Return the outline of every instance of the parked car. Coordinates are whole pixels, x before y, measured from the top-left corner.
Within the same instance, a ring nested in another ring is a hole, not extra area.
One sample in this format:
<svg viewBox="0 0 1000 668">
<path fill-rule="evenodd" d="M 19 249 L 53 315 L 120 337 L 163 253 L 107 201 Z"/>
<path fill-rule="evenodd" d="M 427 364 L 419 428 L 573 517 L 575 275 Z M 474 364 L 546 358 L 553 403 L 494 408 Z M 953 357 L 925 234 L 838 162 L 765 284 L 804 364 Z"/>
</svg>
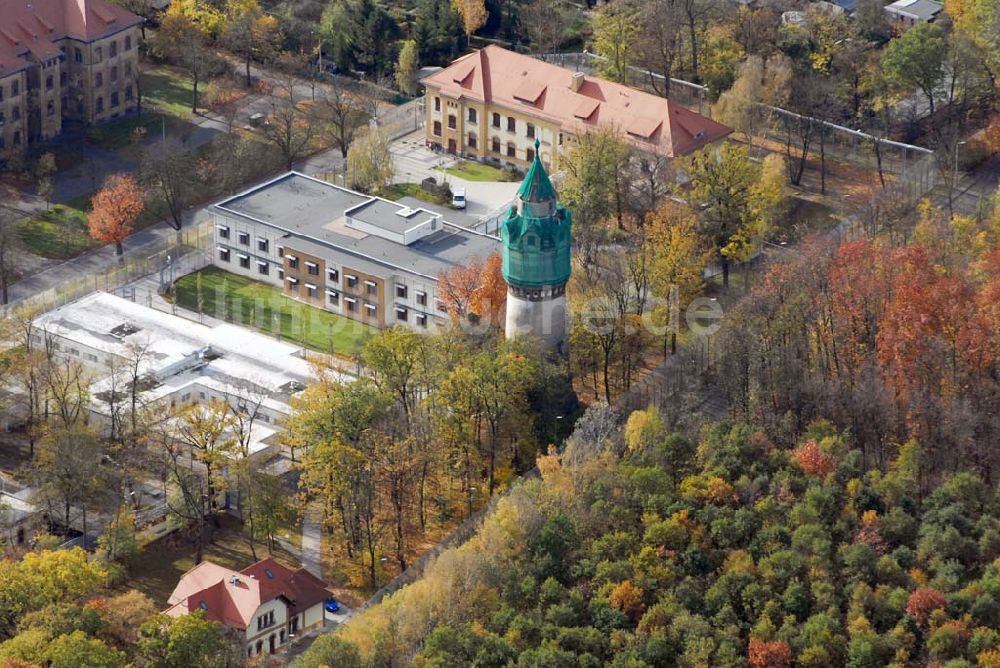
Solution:
<svg viewBox="0 0 1000 668">
<path fill-rule="evenodd" d="M 466 192 L 464 188 L 454 190 L 452 197 L 452 207 L 456 209 L 466 209 Z"/>
<path fill-rule="evenodd" d="M 324 608 L 326 612 L 332 613 L 336 613 L 340 611 L 340 605 L 338 600 L 334 597 L 332 596 L 325 599 L 324 604 Z"/>
</svg>

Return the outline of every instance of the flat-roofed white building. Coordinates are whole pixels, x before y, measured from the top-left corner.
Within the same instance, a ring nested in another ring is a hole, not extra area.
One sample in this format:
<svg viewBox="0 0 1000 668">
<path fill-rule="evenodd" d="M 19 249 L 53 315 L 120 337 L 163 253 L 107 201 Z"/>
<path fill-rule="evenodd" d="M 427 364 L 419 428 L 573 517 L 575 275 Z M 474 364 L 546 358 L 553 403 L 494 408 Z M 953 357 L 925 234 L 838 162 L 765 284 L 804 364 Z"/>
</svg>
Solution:
<svg viewBox="0 0 1000 668">
<path fill-rule="evenodd" d="M 114 372 L 139 359 L 139 376 L 144 384 L 142 398 L 144 405 L 168 408 L 222 401 L 242 410 L 251 402 L 257 412 L 249 442 L 251 456 L 273 455 L 279 452 L 281 424 L 290 412 L 290 398 L 302 390 L 314 373 L 303 349 L 228 323 L 203 324 L 102 292 L 96 292 L 37 317 L 32 337 L 36 346 L 47 345 L 57 356 L 78 361 L 91 381 L 91 416 L 98 425 L 110 424 L 110 403 L 101 398 L 115 386 Z M 346 382 L 351 378 L 345 375 L 338 376 Z"/>
</svg>

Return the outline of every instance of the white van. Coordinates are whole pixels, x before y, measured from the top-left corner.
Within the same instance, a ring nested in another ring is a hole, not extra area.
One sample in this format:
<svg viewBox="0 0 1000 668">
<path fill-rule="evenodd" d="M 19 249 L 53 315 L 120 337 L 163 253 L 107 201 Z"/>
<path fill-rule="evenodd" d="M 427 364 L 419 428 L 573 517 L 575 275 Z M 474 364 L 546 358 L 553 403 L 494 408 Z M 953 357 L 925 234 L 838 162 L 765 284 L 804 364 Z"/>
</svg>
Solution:
<svg viewBox="0 0 1000 668">
<path fill-rule="evenodd" d="M 464 188 L 454 190 L 452 200 L 452 207 L 455 209 L 466 209 L 466 192 Z"/>
</svg>

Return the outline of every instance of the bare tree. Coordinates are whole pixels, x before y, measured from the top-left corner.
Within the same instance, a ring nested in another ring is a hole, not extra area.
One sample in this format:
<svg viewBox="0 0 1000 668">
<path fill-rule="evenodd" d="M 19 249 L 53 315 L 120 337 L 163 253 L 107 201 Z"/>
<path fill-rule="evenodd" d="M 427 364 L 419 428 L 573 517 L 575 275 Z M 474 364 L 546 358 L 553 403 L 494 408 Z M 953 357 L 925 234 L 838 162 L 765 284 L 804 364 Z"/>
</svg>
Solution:
<svg viewBox="0 0 1000 668">
<path fill-rule="evenodd" d="M 182 141 L 171 136 L 162 142 L 158 142 L 145 153 L 142 163 L 143 180 L 157 193 L 167 206 L 170 216 L 170 221 L 175 230 L 181 230 L 184 207 L 189 202 L 191 189 L 196 180 L 194 158 Z"/>
<path fill-rule="evenodd" d="M 369 104 L 340 87 L 333 87 L 321 99 L 318 104 L 317 113 L 328 129 L 335 146 L 339 149 L 343 158 L 347 157 L 349 148 L 358 129 L 364 127 L 368 122 L 372 115 L 369 110 Z"/>
</svg>

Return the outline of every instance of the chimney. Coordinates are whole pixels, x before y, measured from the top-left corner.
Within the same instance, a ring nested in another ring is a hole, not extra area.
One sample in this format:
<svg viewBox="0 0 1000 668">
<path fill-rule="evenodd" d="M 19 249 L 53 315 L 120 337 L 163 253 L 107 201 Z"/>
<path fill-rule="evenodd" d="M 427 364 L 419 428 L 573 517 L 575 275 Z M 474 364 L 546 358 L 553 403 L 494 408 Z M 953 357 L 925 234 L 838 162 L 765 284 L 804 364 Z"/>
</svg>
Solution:
<svg viewBox="0 0 1000 668">
<path fill-rule="evenodd" d="M 585 77 L 584 72 L 576 72 L 572 74 L 571 85 L 571 89 L 575 92 L 579 92 L 580 89 L 584 81 Z"/>
</svg>

